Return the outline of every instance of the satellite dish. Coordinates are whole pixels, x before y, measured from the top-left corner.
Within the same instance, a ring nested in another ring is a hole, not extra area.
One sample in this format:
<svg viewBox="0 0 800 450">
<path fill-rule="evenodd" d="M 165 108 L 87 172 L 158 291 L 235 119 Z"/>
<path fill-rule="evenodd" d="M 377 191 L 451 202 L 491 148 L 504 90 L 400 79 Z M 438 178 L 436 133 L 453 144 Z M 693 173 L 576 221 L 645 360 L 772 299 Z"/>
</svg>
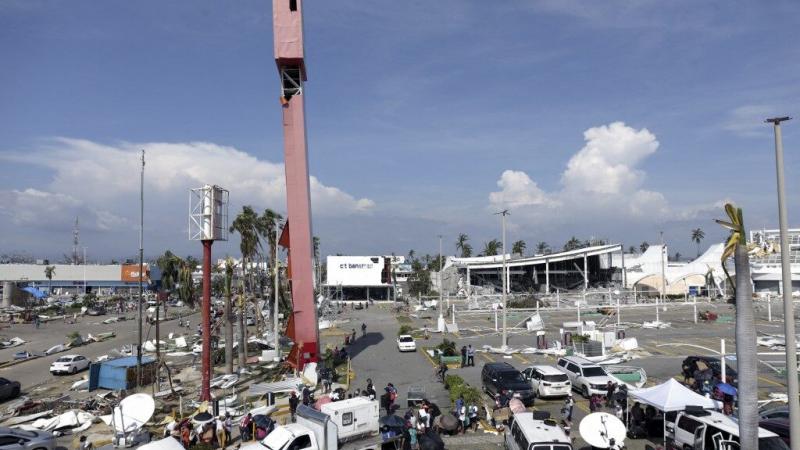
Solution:
<svg viewBox="0 0 800 450">
<path fill-rule="evenodd" d="M 593 447 L 600 449 L 621 449 L 626 435 L 626 428 L 622 421 L 610 414 L 603 412 L 597 412 L 584 417 L 579 426 L 579 432 L 584 441 Z"/>
<path fill-rule="evenodd" d="M 155 404 L 153 398 L 149 394 L 137 393 L 129 396 L 123 399 L 117 407 L 112 412 L 110 425 L 118 432 L 131 432 L 139 429 L 150 420 L 155 410 Z"/>
</svg>

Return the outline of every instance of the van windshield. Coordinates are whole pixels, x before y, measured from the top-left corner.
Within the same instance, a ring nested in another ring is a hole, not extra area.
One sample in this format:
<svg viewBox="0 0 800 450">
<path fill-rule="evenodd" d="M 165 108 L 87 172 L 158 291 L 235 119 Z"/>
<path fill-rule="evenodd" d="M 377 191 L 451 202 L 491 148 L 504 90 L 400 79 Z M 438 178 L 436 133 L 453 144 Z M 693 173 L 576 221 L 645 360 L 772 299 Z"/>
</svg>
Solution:
<svg viewBox="0 0 800 450">
<path fill-rule="evenodd" d="M 605 376 L 606 374 L 602 368 L 597 366 L 591 366 L 587 367 L 583 367 L 583 373 L 584 377 L 588 377 Z"/>
<path fill-rule="evenodd" d="M 566 374 L 555 374 L 553 375 L 545 375 L 542 377 L 543 381 L 552 382 L 561 382 L 569 380 Z"/>
<path fill-rule="evenodd" d="M 522 376 L 519 372 L 513 371 L 507 371 L 498 373 L 499 378 L 505 381 L 516 382 L 526 382 Z"/>
<path fill-rule="evenodd" d="M 789 448 L 786 444 L 780 437 L 776 436 L 759 438 L 759 450 L 788 450 Z"/>
</svg>

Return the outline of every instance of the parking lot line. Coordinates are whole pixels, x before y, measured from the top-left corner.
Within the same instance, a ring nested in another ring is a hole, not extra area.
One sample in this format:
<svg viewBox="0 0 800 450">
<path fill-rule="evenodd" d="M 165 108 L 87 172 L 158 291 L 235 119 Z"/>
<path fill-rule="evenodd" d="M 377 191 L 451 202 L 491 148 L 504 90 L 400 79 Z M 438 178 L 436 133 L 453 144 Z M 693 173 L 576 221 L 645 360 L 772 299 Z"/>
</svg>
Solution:
<svg viewBox="0 0 800 450">
<path fill-rule="evenodd" d="M 518 354 L 512 354 L 513 357 L 526 364 L 530 364 L 532 363 L 525 358 Z"/>
<path fill-rule="evenodd" d="M 758 376 L 758 380 L 762 381 L 766 383 L 778 386 L 782 388 L 785 388 L 785 385 L 781 383 L 771 380 L 763 376 Z"/>
<path fill-rule="evenodd" d="M 495 362 L 495 360 L 494 359 L 489 357 L 486 353 L 478 353 L 478 355 L 479 355 L 485 359 L 489 362 Z"/>
</svg>

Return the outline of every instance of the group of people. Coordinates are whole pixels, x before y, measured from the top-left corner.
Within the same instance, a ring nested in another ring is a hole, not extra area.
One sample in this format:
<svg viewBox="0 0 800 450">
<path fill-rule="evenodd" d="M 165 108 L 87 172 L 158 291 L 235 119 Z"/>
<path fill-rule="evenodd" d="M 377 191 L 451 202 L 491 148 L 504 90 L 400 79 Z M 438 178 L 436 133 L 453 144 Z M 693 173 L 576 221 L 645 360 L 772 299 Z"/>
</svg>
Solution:
<svg viewBox="0 0 800 450">
<path fill-rule="evenodd" d="M 461 356 L 461 367 L 474 366 L 475 349 L 474 349 L 471 344 L 467 346 L 462 346 L 460 350 Z"/>
<path fill-rule="evenodd" d="M 215 418 L 210 421 L 203 424 L 193 424 L 190 418 L 185 419 L 180 422 L 173 421 L 166 425 L 165 432 L 165 437 L 171 436 L 180 441 L 184 448 L 188 449 L 192 446 L 202 443 L 210 446 L 213 448 L 225 449 L 231 442 L 231 433 L 233 425 L 233 420 L 230 415 L 226 413 L 226 415 Z M 241 435 L 244 441 L 245 433 Z"/>
</svg>

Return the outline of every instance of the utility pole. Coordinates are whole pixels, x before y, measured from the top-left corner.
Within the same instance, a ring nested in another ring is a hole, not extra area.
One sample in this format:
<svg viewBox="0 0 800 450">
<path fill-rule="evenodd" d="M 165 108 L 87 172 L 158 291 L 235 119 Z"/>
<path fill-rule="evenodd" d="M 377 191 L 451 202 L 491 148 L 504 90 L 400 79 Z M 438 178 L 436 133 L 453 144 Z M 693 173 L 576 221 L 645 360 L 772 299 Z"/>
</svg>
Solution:
<svg viewBox="0 0 800 450">
<path fill-rule="evenodd" d="M 83 258 L 82 262 L 83 268 L 83 292 L 84 296 L 86 296 L 87 292 L 87 286 L 86 265 L 86 253 L 87 247 L 83 246 Z"/>
<path fill-rule="evenodd" d="M 507 349 L 507 293 L 508 289 L 507 284 L 506 242 L 506 216 L 510 214 L 507 209 L 495 214 L 502 216 L 502 309 L 503 307 L 502 316 L 502 338 L 501 349 Z"/>
<path fill-rule="evenodd" d="M 443 292 L 441 263 L 442 249 L 442 235 L 438 235 L 439 239 L 439 253 L 438 257 L 439 259 L 438 263 L 439 287 L 439 317 L 437 323 L 437 327 L 444 338 L 445 328 L 445 324 L 443 314 Z"/>
<path fill-rule="evenodd" d="M 778 200 L 782 275 L 782 291 L 784 306 L 784 323 L 786 358 L 786 368 L 788 399 L 791 450 L 800 450 L 800 412 L 798 381 L 794 311 L 792 297 L 792 284 L 790 258 L 790 249 L 787 229 L 788 223 L 785 193 L 784 164 L 782 137 L 780 123 L 792 119 L 789 117 L 767 118 L 765 122 L 773 124 L 775 145 Z"/>
<path fill-rule="evenodd" d="M 137 352 L 137 386 L 141 386 L 142 382 L 142 326 L 143 304 L 143 225 L 144 221 L 143 216 L 143 211 L 144 197 L 143 190 L 145 162 L 145 152 L 142 148 L 141 153 L 140 189 L 140 219 L 139 242 L 139 265 L 138 282 L 139 286 L 138 301 L 138 311 L 137 315 L 138 325 Z"/>
<path fill-rule="evenodd" d="M 664 300 L 667 281 L 666 280 L 665 271 L 666 257 L 667 259 L 663 235 L 663 231 L 660 231 L 661 249 L 661 263 L 662 281 L 662 285 L 660 295 L 660 301 L 663 306 L 665 300 Z M 656 322 L 659 322 L 659 304 L 656 307 Z"/>
<path fill-rule="evenodd" d="M 273 271 L 274 269 L 274 303 L 273 318 L 274 324 L 273 328 L 274 336 L 274 346 L 279 362 L 280 360 L 279 331 L 279 277 L 278 249 L 279 233 L 279 228 L 276 223 L 275 230 L 275 255 Z"/>
</svg>

